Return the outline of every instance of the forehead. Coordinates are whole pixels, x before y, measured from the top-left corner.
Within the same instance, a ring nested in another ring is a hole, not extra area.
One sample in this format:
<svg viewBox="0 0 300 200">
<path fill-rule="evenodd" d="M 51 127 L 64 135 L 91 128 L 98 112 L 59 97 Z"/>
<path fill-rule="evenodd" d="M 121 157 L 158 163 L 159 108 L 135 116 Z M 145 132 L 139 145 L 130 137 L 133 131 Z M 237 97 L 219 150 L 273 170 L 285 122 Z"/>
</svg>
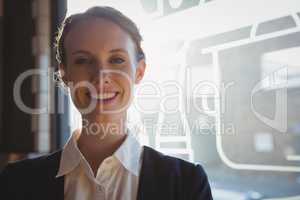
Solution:
<svg viewBox="0 0 300 200">
<path fill-rule="evenodd" d="M 71 28 L 70 32 L 67 34 L 65 39 L 64 44 L 67 54 L 71 51 L 81 50 L 85 50 L 93 52 L 96 51 L 109 51 L 113 49 L 117 49 L 122 48 L 129 52 L 134 51 L 134 43 L 129 34 L 116 24 L 105 19 L 99 18 L 92 18 L 90 19 L 86 19 L 80 22 Z"/>
</svg>

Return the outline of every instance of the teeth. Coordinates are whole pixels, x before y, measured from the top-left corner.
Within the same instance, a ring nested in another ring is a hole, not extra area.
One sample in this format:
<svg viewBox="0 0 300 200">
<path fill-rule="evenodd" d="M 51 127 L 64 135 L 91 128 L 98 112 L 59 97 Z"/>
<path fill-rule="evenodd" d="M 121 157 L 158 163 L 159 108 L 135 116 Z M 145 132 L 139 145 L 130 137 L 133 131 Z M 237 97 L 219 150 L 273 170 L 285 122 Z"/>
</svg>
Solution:
<svg viewBox="0 0 300 200">
<path fill-rule="evenodd" d="M 115 96 L 116 94 L 116 92 L 110 92 L 108 93 L 102 93 L 96 94 L 92 94 L 92 97 L 98 99 L 103 100 L 111 98 Z"/>
</svg>

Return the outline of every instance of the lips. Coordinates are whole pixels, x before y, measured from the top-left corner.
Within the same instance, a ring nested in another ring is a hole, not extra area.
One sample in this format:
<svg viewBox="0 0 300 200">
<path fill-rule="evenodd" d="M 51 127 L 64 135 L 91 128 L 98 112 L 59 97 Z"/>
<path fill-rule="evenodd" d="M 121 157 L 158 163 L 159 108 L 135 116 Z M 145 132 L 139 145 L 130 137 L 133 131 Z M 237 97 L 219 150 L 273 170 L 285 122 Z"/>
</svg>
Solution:
<svg viewBox="0 0 300 200">
<path fill-rule="evenodd" d="M 92 94 L 91 97 L 95 99 L 101 100 L 105 100 L 113 98 L 119 93 L 117 92 L 106 92 L 104 93 Z"/>
<path fill-rule="evenodd" d="M 99 92 L 101 93 L 96 93 L 90 94 L 91 98 L 98 101 L 105 103 L 107 103 L 111 102 L 118 96 L 119 92 Z"/>
</svg>

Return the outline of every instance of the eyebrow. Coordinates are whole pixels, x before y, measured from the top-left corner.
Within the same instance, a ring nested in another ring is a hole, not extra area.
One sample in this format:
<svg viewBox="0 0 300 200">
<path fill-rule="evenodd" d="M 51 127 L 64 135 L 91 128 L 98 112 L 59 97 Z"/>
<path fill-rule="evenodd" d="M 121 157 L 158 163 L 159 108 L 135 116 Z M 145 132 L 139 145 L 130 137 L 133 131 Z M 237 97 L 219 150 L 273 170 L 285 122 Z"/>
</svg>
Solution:
<svg viewBox="0 0 300 200">
<path fill-rule="evenodd" d="M 83 50 L 78 50 L 73 52 L 72 51 L 72 55 L 80 53 L 83 54 L 89 54 L 90 56 L 90 52 Z"/>
<path fill-rule="evenodd" d="M 127 51 L 125 49 L 121 48 L 116 48 L 118 49 L 113 49 L 109 51 L 110 53 L 121 52 L 126 53 L 127 55 Z M 90 56 L 91 53 L 85 50 L 78 50 L 73 52 L 72 51 L 72 55 L 81 53 L 82 54 L 89 54 Z"/>
<path fill-rule="evenodd" d="M 116 48 L 118 49 L 113 49 L 108 52 L 112 53 L 117 52 L 122 52 L 127 54 L 127 51 L 125 49 L 121 48 Z"/>
</svg>

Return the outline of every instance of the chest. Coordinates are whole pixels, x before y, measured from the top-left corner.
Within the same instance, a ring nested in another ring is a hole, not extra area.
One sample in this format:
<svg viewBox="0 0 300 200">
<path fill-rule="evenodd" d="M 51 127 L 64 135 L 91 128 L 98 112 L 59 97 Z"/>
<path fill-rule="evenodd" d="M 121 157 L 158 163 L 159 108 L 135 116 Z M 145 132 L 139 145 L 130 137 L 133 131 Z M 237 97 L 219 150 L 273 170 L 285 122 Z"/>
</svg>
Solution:
<svg viewBox="0 0 300 200">
<path fill-rule="evenodd" d="M 122 199 L 127 200 L 132 200 L 137 198 L 138 187 L 139 181 L 139 177 L 131 173 L 124 168 L 120 166 L 121 167 L 103 168 L 97 172 L 96 178 L 90 174 L 88 174 L 83 168 L 78 168 L 69 174 L 64 177 L 64 200 L 80 200 L 84 199 L 95 200 L 101 199 L 102 200 L 118 200 Z"/>
</svg>

